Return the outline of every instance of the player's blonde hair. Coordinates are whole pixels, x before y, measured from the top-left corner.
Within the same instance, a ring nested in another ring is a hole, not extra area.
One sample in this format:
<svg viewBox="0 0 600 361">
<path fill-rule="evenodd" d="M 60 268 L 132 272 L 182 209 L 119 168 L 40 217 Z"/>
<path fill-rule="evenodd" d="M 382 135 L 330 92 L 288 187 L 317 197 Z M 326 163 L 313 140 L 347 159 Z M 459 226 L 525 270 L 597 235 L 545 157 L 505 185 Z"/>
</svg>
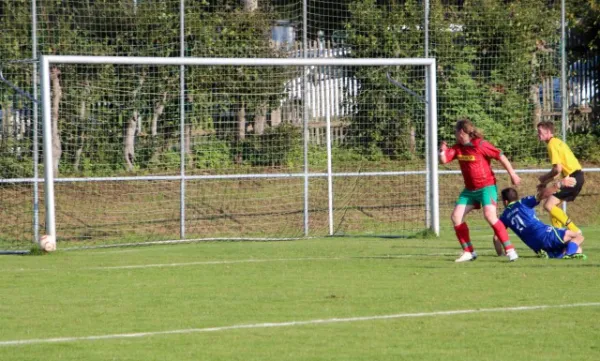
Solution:
<svg viewBox="0 0 600 361">
<path fill-rule="evenodd" d="M 467 118 L 462 118 L 457 121 L 457 122 L 455 126 L 455 130 L 458 131 L 462 130 L 463 131 L 467 134 L 473 139 L 478 138 L 480 139 L 483 138 L 483 134 L 480 130 L 476 128 L 471 120 Z"/>
</svg>

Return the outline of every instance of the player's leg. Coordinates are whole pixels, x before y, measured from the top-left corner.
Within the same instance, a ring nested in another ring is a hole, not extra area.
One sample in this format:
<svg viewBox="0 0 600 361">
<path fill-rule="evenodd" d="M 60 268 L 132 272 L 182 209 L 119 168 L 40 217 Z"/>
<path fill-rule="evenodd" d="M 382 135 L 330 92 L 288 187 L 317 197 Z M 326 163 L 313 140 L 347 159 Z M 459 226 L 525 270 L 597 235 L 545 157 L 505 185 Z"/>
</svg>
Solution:
<svg viewBox="0 0 600 361">
<path fill-rule="evenodd" d="M 545 210 L 549 212 L 551 219 L 552 226 L 557 228 L 561 228 L 566 226 L 570 230 L 576 232 L 580 232 L 580 230 L 571 220 L 567 215 L 558 205 L 563 201 L 571 201 L 575 199 L 576 195 L 575 193 L 576 191 L 574 187 L 567 187 L 562 189 L 558 192 L 551 196 L 546 199 L 543 206 Z"/>
<path fill-rule="evenodd" d="M 537 253 L 543 257 L 541 258 L 562 259 L 565 255 L 565 253 L 567 246 L 564 240 L 565 233 L 567 232 L 567 228 L 562 228 L 548 227 L 548 231 L 542 233 L 538 236 L 542 249 Z"/>
<path fill-rule="evenodd" d="M 563 228 L 568 220 L 568 217 L 558 206 L 562 201 L 553 195 L 552 195 L 543 201 L 543 208 L 549 213 L 550 217 L 551 225 L 556 228 Z"/>
<path fill-rule="evenodd" d="M 476 259 L 477 255 L 471 242 L 468 225 L 465 221 L 466 215 L 475 208 L 470 196 L 470 192 L 464 189 L 459 196 L 454 209 L 451 215 L 451 218 L 457 238 L 462 248 L 463 252 L 456 262 L 461 262 L 470 261 Z"/>
<path fill-rule="evenodd" d="M 584 240 L 583 235 L 579 232 L 574 232 L 570 230 L 566 230 L 563 236 L 565 247 L 565 258 L 587 258 L 583 253 L 581 246 Z"/>
<path fill-rule="evenodd" d="M 567 259 L 580 258 L 586 259 L 587 257 L 583 254 L 580 246 L 584 239 L 582 233 L 574 232 L 565 228 L 552 228 L 552 232 L 545 232 L 541 240 L 544 246 L 543 250 L 548 254 L 549 258 Z"/>
<path fill-rule="evenodd" d="M 496 186 L 490 186 L 482 189 L 481 199 L 481 203 L 483 206 L 483 213 L 486 220 L 493 229 L 496 239 L 498 239 L 510 261 L 517 260 L 518 256 L 511 242 L 506 228 L 502 222 L 497 218 L 497 191 Z"/>
<path fill-rule="evenodd" d="M 584 173 L 581 169 L 570 174 L 569 176 L 575 179 L 577 183 L 572 187 L 564 187 L 558 192 L 554 195 L 559 199 L 565 202 L 573 202 L 577 197 L 581 191 L 583 186 L 585 183 Z M 568 218 L 566 225 L 567 228 L 573 232 L 582 233 L 580 229 Z"/>
</svg>

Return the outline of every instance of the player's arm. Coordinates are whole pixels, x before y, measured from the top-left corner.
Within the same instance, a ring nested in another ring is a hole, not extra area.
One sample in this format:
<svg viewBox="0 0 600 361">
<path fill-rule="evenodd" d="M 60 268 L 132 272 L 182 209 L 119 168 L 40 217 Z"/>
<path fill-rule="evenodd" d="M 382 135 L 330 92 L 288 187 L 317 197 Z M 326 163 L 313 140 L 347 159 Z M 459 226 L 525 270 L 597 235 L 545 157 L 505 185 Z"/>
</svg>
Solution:
<svg viewBox="0 0 600 361">
<path fill-rule="evenodd" d="M 512 184 L 516 186 L 520 184 L 521 180 L 517 173 L 513 169 L 512 165 L 508 159 L 502 152 L 502 151 L 490 143 L 486 141 L 481 141 L 479 148 L 483 154 L 487 157 L 498 160 L 502 165 L 503 167 L 508 173 L 511 179 Z"/>
<path fill-rule="evenodd" d="M 504 256 L 504 249 L 499 239 L 495 234 L 493 237 L 493 242 L 494 248 L 498 256 Z"/>
<path fill-rule="evenodd" d="M 558 175 L 562 172 L 562 165 L 559 163 L 555 164 L 553 164 L 553 166 L 551 170 L 538 178 L 541 184 L 547 184 L 551 181 Z"/>
<path fill-rule="evenodd" d="M 504 250 L 504 248 L 501 242 L 498 237 L 494 234 L 493 237 L 493 242 L 494 248 L 498 256 L 503 256 L 505 255 Z M 508 228 L 507 224 L 504 222 L 507 222 L 505 218 L 505 213 L 504 213 L 500 216 L 499 221 L 501 222 Z"/>
<path fill-rule="evenodd" d="M 449 162 L 453 160 L 456 155 L 456 153 L 455 149 L 451 148 L 448 147 L 446 142 L 445 141 L 441 143 L 439 155 L 439 159 L 440 163 L 444 164 Z"/>
<path fill-rule="evenodd" d="M 551 185 L 547 186 L 543 183 L 538 186 L 538 192 L 535 199 L 539 200 L 547 198 L 558 191 L 564 187 L 571 187 L 575 186 L 577 182 L 575 178 L 569 176 L 562 179 L 552 183 Z"/>
<path fill-rule="evenodd" d="M 508 173 L 511 179 L 512 184 L 516 185 L 517 186 L 521 183 L 521 179 L 519 176 L 514 170 L 512 166 L 512 165 L 508 159 L 504 154 L 500 154 L 498 160 L 502 165 Z"/>
</svg>

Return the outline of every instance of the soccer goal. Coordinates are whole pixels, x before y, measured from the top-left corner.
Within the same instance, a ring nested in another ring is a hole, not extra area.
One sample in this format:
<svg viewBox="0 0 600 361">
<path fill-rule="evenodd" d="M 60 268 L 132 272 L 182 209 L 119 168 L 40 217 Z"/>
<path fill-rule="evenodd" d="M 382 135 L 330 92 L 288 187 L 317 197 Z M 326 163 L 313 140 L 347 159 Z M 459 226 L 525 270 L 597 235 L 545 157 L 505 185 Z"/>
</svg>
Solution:
<svg viewBox="0 0 600 361">
<path fill-rule="evenodd" d="M 42 56 L 40 62 L 41 75 L 46 233 L 56 236 L 59 248 L 205 240 L 277 240 L 332 235 L 408 236 L 427 229 L 439 234 L 437 143 L 436 62 L 431 58 L 391 59 L 308 58 L 164 58 L 84 56 Z"/>
</svg>

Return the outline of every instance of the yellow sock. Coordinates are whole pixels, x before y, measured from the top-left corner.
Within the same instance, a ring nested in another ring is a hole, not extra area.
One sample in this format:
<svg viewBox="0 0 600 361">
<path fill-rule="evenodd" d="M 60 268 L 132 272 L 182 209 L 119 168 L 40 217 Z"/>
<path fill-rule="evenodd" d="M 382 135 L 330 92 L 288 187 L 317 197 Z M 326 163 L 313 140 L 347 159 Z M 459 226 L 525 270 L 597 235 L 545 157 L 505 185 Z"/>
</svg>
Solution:
<svg viewBox="0 0 600 361">
<path fill-rule="evenodd" d="M 563 210 L 556 206 L 551 209 L 550 213 L 552 220 L 552 225 L 555 227 L 561 227 L 566 226 L 570 230 L 575 232 L 579 232 L 580 230 L 569 218 L 563 211 Z"/>
</svg>

